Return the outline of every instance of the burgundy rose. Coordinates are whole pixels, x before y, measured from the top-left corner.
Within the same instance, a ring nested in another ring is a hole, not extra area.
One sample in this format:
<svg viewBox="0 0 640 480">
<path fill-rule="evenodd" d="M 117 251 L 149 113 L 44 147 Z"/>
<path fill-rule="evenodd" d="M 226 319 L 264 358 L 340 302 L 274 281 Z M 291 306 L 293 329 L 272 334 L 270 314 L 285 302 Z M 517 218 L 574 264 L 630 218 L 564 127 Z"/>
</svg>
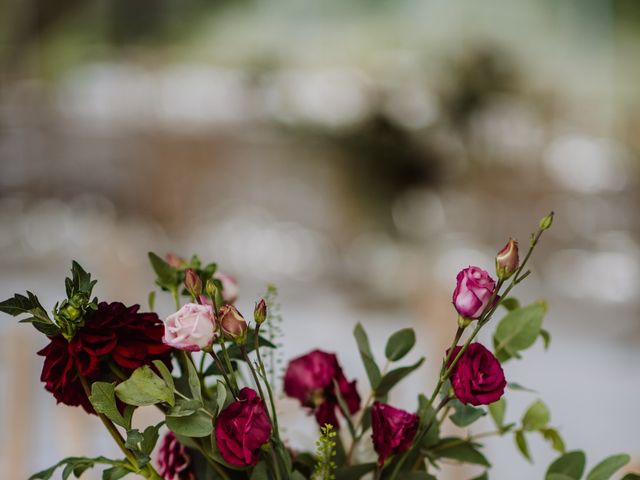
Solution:
<svg viewBox="0 0 640 480">
<path fill-rule="evenodd" d="M 164 480 L 195 480 L 195 477 L 190 457 L 186 449 L 177 439 L 174 433 L 170 431 L 165 434 L 160 445 L 157 456 L 157 460 L 158 472 Z"/>
<path fill-rule="evenodd" d="M 372 407 L 371 414 L 372 437 L 375 451 L 378 453 L 378 461 L 381 466 L 385 461 L 390 455 L 404 452 L 409 448 L 417 431 L 419 424 L 419 417 L 415 414 L 375 401 Z"/>
<path fill-rule="evenodd" d="M 486 271 L 478 267 L 471 266 L 459 272 L 456 278 L 457 284 L 452 297 L 453 304 L 459 314 L 463 317 L 471 319 L 475 319 L 479 318 L 490 301 L 496 286 L 495 282 Z"/>
<path fill-rule="evenodd" d="M 37 353 L 45 358 L 41 378 L 47 390 L 53 393 L 58 402 L 73 406 L 81 405 L 87 412 L 94 413 L 93 407 L 87 399 L 79 379 L 78 372 L 89 380 L 112 380 L 109 364 L 110 360 L 126 374 L 130 374 L 135 369 L 158 358 L 169 364 L 170 347 L 162 342 L 164 330 L 163 324 L 155 313 L 138 313 L 139 305 L 128 307 L 119 302 L 108 303 L 100 302 L 97 310 L 87 315 L 84 326 L 80 328 L 69 342 L 61 335 L 51 337 L 49 344 Z"/>
<path fill-rule="evenodd" d="M 219 414 L 216 420 L 215 429 L 216 445 L 224 460 L 231 465 L 240 467 L 257 465 L 260 449 L 270 438 L 272 427 L 263 401 L 254 390 L 245 387 L 240 392 L 237 400 L 232 403 Z"/>
<path fill-rule="evenodd" d="M 499 362 L 491 352 L 479 343 L 471 343 L 459 360 L 451 373 L 450 378 L 455 394 L 459 401 L 465 404 L 480 405 L 488 405 L 500 399 L 503 394 L 506 383 L 502 367 Z M 454 360 L 461 348 L 457 345 L 452 352 L 450 363 Z"/>
<path fill-rule="evenodd" d="M 360 397 L 356 388 L 356 381 L 348 382 L 337 360 L 336 355 L 319 350 L 315 350 L 307 354 L 294 359 L 289 363 L 284 379 L 284 390 L 288 396 L 298 399 L 303 406 L 310 408 L 314 414 L 319 425 L 331 424 L 336 428 L 340 428 L 336 412 L 339 406 L 335 390 L 334 380 L 351 414 L 356 413 L 360 407 Z"/>
</svg>

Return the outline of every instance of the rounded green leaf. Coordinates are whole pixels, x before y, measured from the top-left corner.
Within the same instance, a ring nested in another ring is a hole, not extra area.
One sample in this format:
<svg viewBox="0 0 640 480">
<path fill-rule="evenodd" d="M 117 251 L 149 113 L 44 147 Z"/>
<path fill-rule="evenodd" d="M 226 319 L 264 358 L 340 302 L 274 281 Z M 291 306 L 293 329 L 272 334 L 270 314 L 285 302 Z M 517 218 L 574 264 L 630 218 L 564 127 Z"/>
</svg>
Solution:
<svg viewBox="0 0 640 480">
<path fill-rule="evenodd" d="M 529 348 L 536 340 L 540 333 L 543 319 L 546 312 L 546 304 L 542 302 L 537 302 L 530 305 L 510 311 L 499 323 L 494 334 L 495 354 L 499 360 L 505 361 L 513 356 L 522 350 Z"/>
<path fill-rule="evenodd" d="M 549 475 L 554 474 L 562 474 L 574 480 L 579 480 L 584 472 L 586 460 L 584 452 L 580 451 L 573 451 L 565 454 L 556 459 L 549 467 L 544 480 L 555 480 Z"/>
<path fill-rule="evenodd" d="M 213 424 L 212 419 L 203 412 L 198 411 L 191 415 L 183 417 L 166 417 L 166 424 L 169 429 L 178 435 L 189 437 L 205 437 L 211 434 L 213 430 Z"/>
<path fill-rule="evenodd" d="M 389 339 L 386 345 L 385 352 L 386 358 L 391 361 L 397 361 L 404 357 L 413 347 L 416 341 L 416 336 L 414 330 L 410 328 L 405 328 L 394 333 Z"/>
<path fill-rule="evenodd" d="M 550 414 L 546 405 L 542 401 L 538 400 L 528 408 L 522 419 L 523 430 L 530 431 L 541 430 L 547 425 L 550 419 Z"/>
<path fill-rule="evenodd" d="M 619 455 L 614 455 L 607 458 L 598 464 L 591 470 L 587 476 L 587 480 L 608 480 L 617 471 L 630 461 L 630 456 L 626 454 L 617 454 Z"/>
</svg>

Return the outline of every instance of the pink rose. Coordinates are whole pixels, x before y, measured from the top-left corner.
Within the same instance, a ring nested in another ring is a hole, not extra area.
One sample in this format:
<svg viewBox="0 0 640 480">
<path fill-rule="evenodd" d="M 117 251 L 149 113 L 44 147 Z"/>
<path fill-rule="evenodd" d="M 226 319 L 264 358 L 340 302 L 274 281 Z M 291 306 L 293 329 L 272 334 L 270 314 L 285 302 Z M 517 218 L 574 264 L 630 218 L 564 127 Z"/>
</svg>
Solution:
<svg viewBox="0 0 640 480">
<path fill-rule="evenodd" d="M 495 282 L 486 271 L 478 267 L 471 266 L 459 272 L 456 278 L 457 285 L 453 293 L 452 301 L 458 313 L 463 317 L 470 319 L 476 319 L 480 317 L 490 301 L 496 286 Z"/>
<path fill-rule="evenodd" d="M 199 351 L 207 348 L 211 346 L 216 336 L 216 321 L 211 306 L 192 303 L 187 303 L 177 312 L 167 317 L 165 321 L 165 331 L 163 339 L 164 343 L 177 349 L 191 351 Z"/>
<path fill-rule="evenodd" d="M 219 280 L 222 285 L 222 297 L 225 304 L 231 304 L 235 302 L 238 298 L 239 292 L 238 284 L 235 278 L 221 271 L 217 271 L 213 276 L 213 278 Z"/>
</svg>

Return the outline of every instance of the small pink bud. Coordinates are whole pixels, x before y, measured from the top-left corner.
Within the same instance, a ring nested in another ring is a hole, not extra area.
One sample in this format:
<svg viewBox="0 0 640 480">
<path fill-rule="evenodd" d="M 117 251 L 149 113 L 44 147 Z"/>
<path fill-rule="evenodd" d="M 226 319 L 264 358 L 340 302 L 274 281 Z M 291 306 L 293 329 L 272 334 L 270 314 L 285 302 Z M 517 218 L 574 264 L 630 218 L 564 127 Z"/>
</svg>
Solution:
<svg viewBox="0 0 640 480">
<path fill-rule="evenodd" d="M 255 322 L 259 325 L 263 323 L 266 319 L 267 315 L 267 307 L 266 303 L 264 299 L 260 299 L 260 300 L 256 305 L 254 311 L 254 318 Z"/>
<path fill-rule="evenodd" d="M 498 253 L 496 257 L 496 272 L 499 279 L 506 280 L 514 274 L 519 265 L 519 257 L 518 244 L 516 240 L 510 239 Z"/>
<path fill-rule="evenodd" d="M 221 294 L 225 304 L 233 304 L 237 300 L 239 293 L 238 283 L 234 277 L 218 270 L 213 276 L 213 278 L 219 280 L 222 286 L 222 290 Z"/>
<path fill-rule="evenodd" d="M 165 257 L 165 261 L 172 267 L 178 269 L 185 265 L 185 260 L 177 255 L 173 253 L 168 253 Z"/>
<path fill-rule="evenodd" d="M 219 311 L 219 320 L 222 332 L 228 338 L 237 343 L 242 343 L 246 340 L 247 324 L 245 320 L 238 310 L 232 305 L 227 304 L 222 306 Z"/>
<path fill-rule="evenodd" d="M 202 292 L 202 282 L 198 274 L 192 269 L 187 269 L 185 275 L 184 283 L 185 287 L 190 294 L 194 297 L 198 297 Z"/>
</svg>

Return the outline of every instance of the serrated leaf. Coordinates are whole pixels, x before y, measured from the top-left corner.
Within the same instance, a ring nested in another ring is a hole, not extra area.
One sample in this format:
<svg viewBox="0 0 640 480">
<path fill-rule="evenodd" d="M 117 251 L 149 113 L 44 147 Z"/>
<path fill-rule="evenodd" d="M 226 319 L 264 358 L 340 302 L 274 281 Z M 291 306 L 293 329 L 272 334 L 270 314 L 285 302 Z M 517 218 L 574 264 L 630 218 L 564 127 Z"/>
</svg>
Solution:
<svg viewBox="0 0 640 480">
<path fill-rule="evenodd" d="M 490 414 L 496 426 L 499 430 L 503 428 L 504 424 L 504 419 L 506 411 L 506 401 L 504 397 L 499 400 L 489 405 L 488 408 Z"/>
<path fill-rule="evenodd" d="M 414 347 L 416 340 L 416 336 L 414 330 L 410 328 L 406 328 L 398 331 L 391 335 L 385 347 L 385 355 L 388 360 L 393 361 L 397 361 L 403 358 Z"/>
<path fill-rule="evenodd" d="M 91 280 L 91 274 L 84 270 L 77 261 L 73 260 L 71 270 L 72 276 L 71 285 L 67 286 L 67 296 L 71 297 L 73 293 L 81 292 L 90 297 L 94 286 L 97 282 L 97 280 Z"/>
<path fill-rule="evenodd" d="M 478 449 L 475 445 L 468 441 L 457 437 L 450 437 L 441 440 L 440 442 L 431 449 L 431 453 L 438 458 L 448 458 L 458 460 L 461 462 L 482 465 L 490 468 L 490 464 L 486 458 Z"/>
<path fill-rule="evenodd" d="M 113 422 L 127 429 L 130 429 L 130 424 L 124 416 L 120 412 L 117 407 L 115 397 L 115 386 L 113 383 L 103 382 L 94 382 L 91 386 L 91 394 L 89 398 L 90 401 L 96 411 L 103 414 Z"/>
<path fill-rule="evenodd" d="M 586 480 L 609 480 L 613 474 L 627 464 L 630 460 L 630 456 L 626 454 L 617 454 L 609 457 L 600 462 L 588 473 Z"/>
<path fill-rule="evenodd" d="M 42 333 L 48 336 L 56 336 L 60 331 L 57 325 L 51 320 L 35 295 L 27 290 L 27 296 L 16 294 L 12 297 L 0 303 L 0 311 L 9 315 L 16 316 L 23 314 L 28 314 L 32 316 L 21 320 L 20 323 L 32 323 L 35 328 Z"/>
<path fill-rule="evenodd" d="M 160 403 L 166 403 L 172 406 L 176 403 L 173 389 L 147 365 L 135 369 L 130 378 L 115 387 L 115 392 L 119 399 L 125 403 L 136 406 L 154 405 Z"/>
<path fill-rule="evenodd" d="M 522 426 L 525 431 L 532 431 L 544 429 L 550 420 L 550 413 L 546 405 L 540 400 L 538 400 L 531 404 L 524 414 L 522 420 Z"/>
<path fill-rule="evenodd" d="M 586 461 L 585 453 L 581 451 L 572 451 L 561 456 L 551 463 L 546 473 L 545 480 L 553 480 L 549 478 L 551 474 L 563 474 L 574 480 L 579 480 L 584 472 Z"/>
<path fill-rule="evenodd" d="M 371 351 L 369 341 L 366 332 L 360 323 L 355 326 L 353 334 L 355 338 L 364 367 L 372 389 L 376 390 L 381 380 L 381 375 L 380 370 Z"/>
<path fill-rule="evenodd" d="M 508 312 L 499 323 L 494 334 L 495 354 L 499 361 L 505 361 L 512 357 L 512 354 L 528 348 L 533 344 L 540 333 L 543 319 L 546 312 L 546 305 L 540 301 L 524 307 Z"/>
<path fill-rule="evenodd" d="M 478 408 L 468 405 L 463 404 L 456 399 L 453 399 L 451 404 L 455 411 L 449 418 L 456 425 L 460 427 L 465 427 L 471 424 L 486 414 L 486 412 L 482 408 Z"/>
<path fill-rule="evenodd" d="M 178 435 L 189 437 L 206 437 L 212 434 L 213 428 L 212 419 L 203 412 L 199 411 L 191 415 L 184 417 L 166 417 L 166 424 L 169 429 Z"/>
<path fill-rule="evenodd" d="M 525 437 L 524 432 L 519 430 L 514 433 L 514 440 L 518 449 L 525 458 L 530 462 L 532 461 L 529 451 L 528 444 Z"/>
<path fill-rule="evenodd" d="M 375 397 L 378 398 L 388 394 L 393 387 L 407 376 L 421 366 L 425 359 L 423 356 L 417 362 L 412 365 L 395 369 L 388 372 L 380 379 L 378 386 L 375 390 Z"/>
</svg>

